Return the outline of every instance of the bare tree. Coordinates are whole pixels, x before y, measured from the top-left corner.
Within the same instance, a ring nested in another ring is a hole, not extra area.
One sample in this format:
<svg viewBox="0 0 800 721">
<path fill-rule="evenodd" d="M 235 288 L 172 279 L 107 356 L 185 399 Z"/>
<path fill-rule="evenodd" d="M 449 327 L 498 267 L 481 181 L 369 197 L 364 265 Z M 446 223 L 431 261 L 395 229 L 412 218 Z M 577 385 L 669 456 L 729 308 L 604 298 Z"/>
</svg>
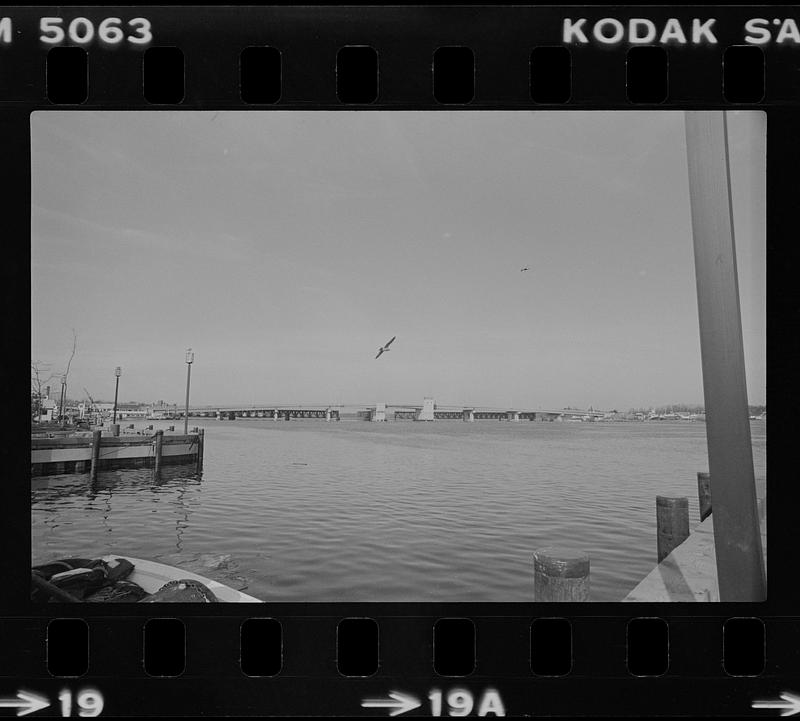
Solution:
<svg viewBox="0 0 800 721">
<path fill-rule="evenodd" d="M 68 376 L 71 364 L 72 361 L 76 352 L 77 344 L 77 338 L 74 327 L 72 330 L 73 338 L 73 344 L 72 351 L 65 370 L 62 375 L 63 391 L 63 403 L 66 403 L 66 397 Z M 64 409 L 63 405 L 60 409 L 60 414 L 63 426 L 64 418 Z"/>
<path fill-rule="evenodd" d="M 59 374 L 51 371 L 50 364 L 37 360 L 31 360 L 31 388 L 32 392 L 35 396 L 35 405 L 37 418 L 41 415 L 41 406 L 42 388 L 51 381 L 60 378 L 64 386 L 63 391 L 66 399 L 66 384 L 71 366 L 72 361 L 76 353 L 77 347 L 77 338 L 74 327 L 72 330 L 73 338 L 73 344 L 71 354 L 65 369 L 63 373 Z M 59 413 L 63 416 L 63 408 L 59 408 Z M 42 377 L 48 373 L 47 377 Z"/>
<path fill-rule="evenodd" d="M 67 378 L 69 373 L 70 367 L 76 351 L 77 345 L 77 339 L 76 334 L 74 328 L 72 329 L 73 337 L 73 346 L 71 355 L 67 364 L 66 369 L 63 374 L 64 377 Z"/>
</svg>

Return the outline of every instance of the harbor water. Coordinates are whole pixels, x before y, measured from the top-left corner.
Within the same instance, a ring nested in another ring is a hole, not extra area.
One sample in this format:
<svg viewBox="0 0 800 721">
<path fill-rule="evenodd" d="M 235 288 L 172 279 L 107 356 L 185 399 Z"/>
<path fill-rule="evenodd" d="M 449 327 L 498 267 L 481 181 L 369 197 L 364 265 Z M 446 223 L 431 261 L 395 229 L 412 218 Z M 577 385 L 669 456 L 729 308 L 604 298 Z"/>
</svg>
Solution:
<svg viewBox="0 0 800 721">
<path fill-rule="evenodd" d="M 385 422 L 242 419 L 226 421 L 197 418 L 189 422 L 205 429 L 205 461 L 201 479 L 192 466 L 165 467 L 157 480 L 150 469 L 101 471 L 93 483 L 87 473 L 31 479 L 33 565 L 64 557 L 93 557 L 116 553 L 176 565 L 226 583 L 268 602 L 399 601 L 531 601 L 533 597 L 533 551 L 548 545 L 589 552 L 592 601 L 619 601 L 656 565 L 656 495 L 689 496 L 690 526 L 699 523 L 696 472 L 708 470 L 704 422 L 570 423 L 485 421 Z M 766 421 L 751 422 L 756 479 L 766 476 Z M 154 424 L 165 429 L 175 421 Z"/>
</svg>

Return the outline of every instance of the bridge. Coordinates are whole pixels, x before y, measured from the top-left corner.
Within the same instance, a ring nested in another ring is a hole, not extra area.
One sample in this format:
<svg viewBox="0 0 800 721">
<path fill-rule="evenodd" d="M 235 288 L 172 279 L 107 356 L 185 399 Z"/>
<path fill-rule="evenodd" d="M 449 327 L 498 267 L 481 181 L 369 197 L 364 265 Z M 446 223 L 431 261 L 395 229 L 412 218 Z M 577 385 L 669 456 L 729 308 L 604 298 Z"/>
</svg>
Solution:
<svg viewBox="0 0 800 721">
<path fill-rule="evenodd" d="M 590 421 L 609 416 L 613 411 L 568 408 L 556 409 L 539 409 L 463 406 L 438 406 L 433 398 L 425 397 L 422 405 L 408 404 L 376 403 L 372 405 L 293 405 L 215 406 L 189 407 L 189 417 L 207 417 L 222 420 L 233 420 L 243 418 L 251 418 L 272 420 L 317 419 L 328 421 L 338 421 L 343 417 L 358 418 L 370 421 L 403 420 L 425 421 L 446 420 L 461 420 L 467 422 L 483 420 L 510 421 L 554 421 L 575 420 Z M 173 415 L 177 418 L 183 418 L 184 411 L 180 410 Z"/>
</svg>

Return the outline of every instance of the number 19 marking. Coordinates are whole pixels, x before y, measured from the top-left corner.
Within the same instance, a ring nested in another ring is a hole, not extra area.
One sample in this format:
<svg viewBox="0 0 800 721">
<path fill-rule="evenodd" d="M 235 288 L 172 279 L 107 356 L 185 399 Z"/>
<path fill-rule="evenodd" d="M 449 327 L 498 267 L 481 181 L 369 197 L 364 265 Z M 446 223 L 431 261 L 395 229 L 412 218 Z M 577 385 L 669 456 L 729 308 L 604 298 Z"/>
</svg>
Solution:
<svg viewBox="0 0 800 721">
<path fill-rule="evenodd" d="M 77 693 L 78 716 L 83 717 L 94 717 L 101 714 L 104 704 L 102 695 L 99 691 L 92 689 L 82 689 Z M 71 690 L 65 688 L 58 696 L 61 706 L 61 713 L 62 717 L 68 717 L 72 715 L 72 702 L 73 698 Z"/>
</svg>

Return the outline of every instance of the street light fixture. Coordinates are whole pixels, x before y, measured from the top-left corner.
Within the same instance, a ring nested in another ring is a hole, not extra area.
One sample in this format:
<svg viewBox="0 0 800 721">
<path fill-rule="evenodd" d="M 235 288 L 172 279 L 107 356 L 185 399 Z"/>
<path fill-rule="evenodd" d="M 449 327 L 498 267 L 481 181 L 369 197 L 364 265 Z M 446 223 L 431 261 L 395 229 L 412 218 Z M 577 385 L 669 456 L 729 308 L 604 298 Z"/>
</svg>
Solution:
<svg viewBox="0 0 800 721">
<path fill-rule="evenodd" d="M 113 417 L 112 424 L 116 424 L 117 405 L 118 395 L 119 379 L 121 375 L 121 367 L 116 367 L 114 372 L 116 377 L 115 398 L 113 412 Z"/>
<path fill-rule="evenodd" d="M 187 380 L 186 393 L 185 416 L 185 422 L 184 435 L 188 435 L 189 400 L 190 388 L 191 365 L 194 360 L 194 353 L 190 347 L 186 352 L 185 361 L 187 365 Z"/>
</svg>

